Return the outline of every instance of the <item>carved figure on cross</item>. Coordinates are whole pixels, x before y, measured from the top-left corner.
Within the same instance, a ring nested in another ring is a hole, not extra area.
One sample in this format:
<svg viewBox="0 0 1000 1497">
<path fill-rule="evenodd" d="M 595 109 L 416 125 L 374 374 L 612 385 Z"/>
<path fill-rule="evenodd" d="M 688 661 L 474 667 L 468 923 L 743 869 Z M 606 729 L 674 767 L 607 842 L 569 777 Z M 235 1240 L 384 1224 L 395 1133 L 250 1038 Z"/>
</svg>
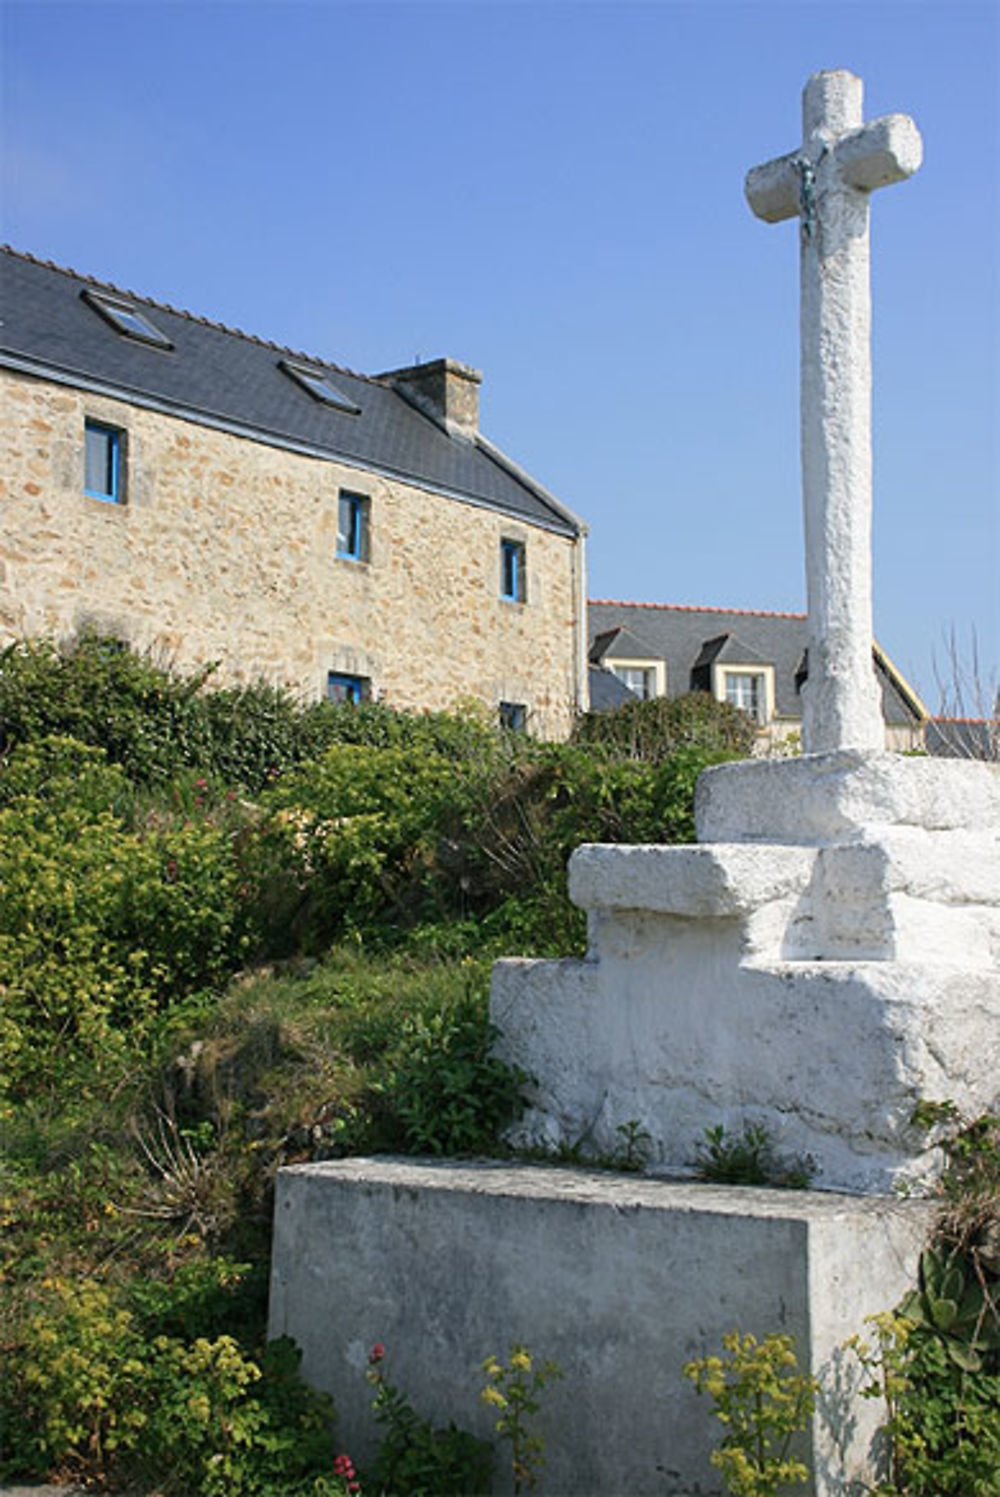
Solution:
<svg viewBox="0 0 1000 1497">
<path fill-rule="evenodd" d="M 911 118 L 897 113 L 863 124 L 862 81 L 847 71 L 825 71 L 810 77 L 803 92 L 803 141 L 798 150 L 752 169 L 744 187 L 752 212 L 769 222 L 800 218 L 801 307 L 800 324 L 801 447 L 808 617 L 808 678 L 803 687 L 803 747 L 807 753 L 845 748 L 884 749 L 880 691 L 874 670 L 871 568 L 871 408 L 869 200 L 872 190 L 905 179 L 920 167 L 923 143 Z"/>
</svg>

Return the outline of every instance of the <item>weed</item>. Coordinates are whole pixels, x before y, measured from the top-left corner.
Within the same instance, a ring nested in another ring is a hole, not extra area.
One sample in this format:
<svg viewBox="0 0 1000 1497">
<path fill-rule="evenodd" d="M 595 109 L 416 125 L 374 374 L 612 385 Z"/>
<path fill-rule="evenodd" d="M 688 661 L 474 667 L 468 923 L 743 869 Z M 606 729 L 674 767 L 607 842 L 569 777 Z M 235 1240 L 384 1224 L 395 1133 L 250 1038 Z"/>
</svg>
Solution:
<svg viewBox="0 0 1000 1497">
<path fill-rule="evenodd" d="M 766 1125 L 745 1122 L 739 1135 L 732 1134 L 722 1124 L 704 1130 L 704 1141 L 697 1151 L 695 1164 L 701 1179 L 718 1183 L 800 1189 L 808 1188 L 815 1171 L 815 1162 L 809 1155 L 784 1158 L 777 1151 L 771 1131 Z"/>
<path fill-rule="evenodd" d="M 470 1497 L 490 1491 L 493 1457 L 489 1445 L 450 1423 L 445 1429 L 435 1428 L 429 1421 L 418 1416 L 406 1396 L 386 1377 L 386 1348 L 378 1342 L 370 1352 L 367 1379 L 375 1390 L 374 1415 L 384 1432 L 376 1460 L 365 1478 L 385 1497 Z"/>
<path fill-rule="evenodd" d="M 720 1446 L 709 1457 L 734 1497 L 773 1497 L 787 1485 L 808 1480 L 808 1466 L 790 1454 L 792 1439 L 806 1428 L 820 1387 L 813 1377 L 798 1372 L 793 1337 L 773 1334 L 760 1339 L 734 1331 L 723 1337 L 724 1356 L 708 1356 L 688 1362 L 682 1371 L 699 1393 L 708 1393 L 713 1401 L 713 1411 L 726 1430 Z"/>
<path fill-rule="evenodd" d="M 529 1430 L 528 1419 L 539 1412 L 541 1394 L 545 1387 L 562 1376 L 562 1371 L 554 1361 L 538 1364 L 525 1345 L 515 1344 L 505 1365 L 495 1356 L 488 1357 L 481 1368 L 488 1378 L 480 1397 L 495 1416 L 494 1431 L 510 1444 L 513 1490 L 515 1494 L 534 1489 L 544 1458 L 544 1444 L 541 1436 Z"/>
</svg>

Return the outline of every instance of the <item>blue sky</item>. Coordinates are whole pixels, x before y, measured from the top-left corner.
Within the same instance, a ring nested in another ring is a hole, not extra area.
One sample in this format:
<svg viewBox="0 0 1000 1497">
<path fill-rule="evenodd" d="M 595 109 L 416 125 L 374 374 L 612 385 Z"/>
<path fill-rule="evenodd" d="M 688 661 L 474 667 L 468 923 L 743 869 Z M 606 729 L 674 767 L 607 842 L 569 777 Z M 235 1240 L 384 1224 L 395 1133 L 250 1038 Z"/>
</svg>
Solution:
<svg viewBox="0 0 1000 1497">
<path fill-rule="evenodd" d="M 798 455 L 798 276 L 795 226 L 754 220 L 741 193 L 746 169 L 799 144 L 801 85 L 818 68 L 849 67 L 866 81 L 866 116 L 910 112 L 924 134 L 925 162 L 916 177 L 873 197 L 876 633 L 899 667 L 936 707 L 935 674 L 949 676 L 947 637 L 952 630 L 967 663 L 976 637 L 987 683 L 1000 659 L 1000 4 L 963 0 L 585 3 L 581 0 L 283 0 L 133 0 L 123 3 L 4 0 L 2 236 L 18 248 L 370 374 L 445 354 L 483 369 L 482 429 L 588 522 L 591 596 L 796 611 L 804 606 Z"/>
</svg>

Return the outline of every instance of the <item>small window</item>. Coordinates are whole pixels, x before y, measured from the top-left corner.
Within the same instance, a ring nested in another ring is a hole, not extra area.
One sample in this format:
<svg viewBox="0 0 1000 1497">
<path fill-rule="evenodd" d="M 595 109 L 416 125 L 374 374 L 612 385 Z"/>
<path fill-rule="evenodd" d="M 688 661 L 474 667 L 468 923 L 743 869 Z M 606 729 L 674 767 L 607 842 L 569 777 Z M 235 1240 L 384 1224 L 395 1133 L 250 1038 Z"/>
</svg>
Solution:
<svg viewBox="0 0 1000 1497">
<path fill-rule="evenodd" d="M 611 668 L 614 675 L 640 700 L 646 700 L 652 698 L 655 694 L 655 671 L 651 668 L 645 667 L 617 666 L 613 665 Z"/>
<path fill-rule="evenodd" d="M 173 347 L 171 340 L 166 336 L 135 306 L 128 300 L 88 289 L 81 294 L 87 302 L 119 332 L 132 339 L 167 350 Z"/>
<path fill-rule="evenodd" d="M 332 382 L 324 370 L 282 359 L 280 366 L 290 377 L 318 401 L 350 414 L 360 414 L 360 408 Z"/>
<path fill-rule="evenodd" d="M 338 558 L 367 563 L 369 559 L 369 499 L 365 496 L 341 491 L 338 503 L 338 522 L 336 552 Z"/>
<path fill-rule="evenodd" d="M 370 682 L 365 678 L 353 675 L 334 672 L 329 672 L 327 680 L 327 698 L 335 703 L 358 705 L 369 697 Z"/>
<path fill-rule="evenodd" d="M 501 558 L 500 593 L 502 600 L 523 603 L 526 597 L 526 572 L 525 547 L 522 542 L 506 539 L 501 541 Z"/>
<path fill-rule="evenodd" d="M 499 720 L 501 728 L 513 732 L 525 732 L 527 724 L 527 709 L 525 703 L 501 702 L 499 706 Z"/>
<path fill-rule="evenodd" d="M 725 676 L 725 696 L 728 703 L 746 712 L 759 722 L 765 721 L 766 697 L 764 674 L 726 671 Z"/>
<path fill-rule="evenodd" d="M 123 432 L 88 420 L 85 424 L 85 479 L 84 490 L 87 495 L 104 501 L 119 504 L 124 504 Z"/>
</svg>

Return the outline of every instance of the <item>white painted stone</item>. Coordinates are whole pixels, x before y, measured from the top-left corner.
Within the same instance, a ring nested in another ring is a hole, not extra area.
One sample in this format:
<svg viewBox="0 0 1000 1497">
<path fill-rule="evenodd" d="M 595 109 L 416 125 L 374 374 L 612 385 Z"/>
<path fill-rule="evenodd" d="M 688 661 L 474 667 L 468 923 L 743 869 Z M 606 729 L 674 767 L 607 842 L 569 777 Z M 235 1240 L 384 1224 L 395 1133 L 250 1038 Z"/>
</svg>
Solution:
<svg viewBox="0 0 1000 1497">
<path fill-rule="evenodd" d="M 939 1168 L 939 1156 L 909 1124 L 913 1108 L 923 1098 L 950 1099 L 973 1116 L 995 1105 L 1000 1095 L 1000 979 L 995 970 L 975 971 L 893 961 L 761 961 L 743 954 L 738 921 L 707 922 L 631 913 L 603 919 L 600 960 L 580 962 L 499 962 L 494 971 L 490 1016 L 501 1032 L 497 1053 L 532 1076 L 531 1108 L 512 1135 L 523 1146 L 580 1147 L 591 1154 L 612 1154 L 622 1145 L 618 1128 L 634 1119 L 650 1134 L 651 1166 L 667 1174 L 690 1170 L 706 1129 L 720 1124 L 738 1133 L 746 1121 L 767 1124 L 783 1152 L 813 1157 L 818 1188 L 880 1195 L 928 1182 Z"/>
<path fill-rule="evenodd" d="M 1000 765 L 846 750 L 783 760 L 753 760 L 715 766 L 699 777 L 695 802 L 696 831 L 700 842 L 766 842 L 815 845 L 852 839 L 869 827 L 910 825 L 936 831 L 966 829 L 973 832 L 1000 825 Z"/>
<path fill-rule="evenodd" d="M 1000 769 L 991 765 L 921 760 L 846 751 L 785 761 L 750 761 L 707 770 L 698 786 L 698 830 L 743 839 L 688 847 L 583 846 L 570 859 L 570 894 L 588 914 L 589 948 L 585 962 L 502 962 L 495 968 L 491 1010 L 501 1054 L 533 1077 L 532 1107 L 515 1134 L 525 1144 L 614 1152 L 622 1125 L 634 1119 L 650 1134 L 653 1167 L 673 1172 L 689 1167 L 706 1128 L 765 1122 L 786 1150 L 813 1156 L 821 1188 L 877 1193 L 930 1181 L 940 1157 L 908 1123 L 921 1098 L 950 1099 L 971 1116 L 996 1106 L 1000 1095 Z"/>
<path fill-rule="evenodd" d="M 569 863 L 570 898 L 582 908 L 641 909 L 692 917 L 722 917 L 746 913 L 766 903 L 798 893 L 808 884 L 817 852 L 809 848 L 780 849 L 748 844 L 701 846 L 625 845 L 611 847 L 586 843 L 575 851 Z"/>
<path fill-rule="evenodd" d="M 919 167 L 922 147 L 914 122 L 899 114 L 862 125 L 862 81 L 845 71 L 829 71 L 810 77 L 803 92 L 803 142 L 800 149 L 749 172 L 745 192 L 752 211 L 769 223 L 798 215 L 801 221 L 801 436 L 808 614 L 808 678 L 803 687 L 803 744 L 809 753 L 847 748 L 878 749 L 885 743 L 879 692 L 872 661 L 871 545 L 871 415 L 869 195 L 875 188 L 903 180 Z"/>
<path fill-rule="evenodd" d="M 872 1201 L 812 1193 L 697 1186 L 603 1173 L 487 1163 L 454 1164 L 378 1159 L 298 1166 L 278 1175 L 269 1334 L 291 1334 L 303 1350 L 303 1373 L 337 1401 L 339 1445 L 362 1462 L 373 1453 L 376 1433 L 364 1371 L 370 1345 L 385 1342 L 392 1379 L 408 1392 L 421 1415 L 490 1434 L 489 1413 L 479 1399 L 479 1367 L 488 1353 L 506 1356 L 513 1341 L 524 1341 L 538 1357 L 558 1360 L 566 1377 L 546 1390 L 536 1422 L 548 1457 L 537 1488 L 539 1496 L 689 1497 L 719 1490 L 708 1456 L 717 1436 L 707 1405 L 681 1376 L 684 1361 L 720 1349 L 721 1337 L 735 1326 L 759 1335 L 778 1329 L 795 1335 L 803 1366 L 822 1378 L 826 1387 L 805 1451 L 814 1464 L 813 1497 L 842 1497 L 872 1471 L 866 1453 L 881 1410 L 857 1397 L 858 1367 L 841 1349 L 866 1316 L 896 1302 L 911 1282 L 929 1216 L 924 1203 Z M 495 1492 L 509 1492 L 509 1469 L 498 1469 Z"/>
</svg>

